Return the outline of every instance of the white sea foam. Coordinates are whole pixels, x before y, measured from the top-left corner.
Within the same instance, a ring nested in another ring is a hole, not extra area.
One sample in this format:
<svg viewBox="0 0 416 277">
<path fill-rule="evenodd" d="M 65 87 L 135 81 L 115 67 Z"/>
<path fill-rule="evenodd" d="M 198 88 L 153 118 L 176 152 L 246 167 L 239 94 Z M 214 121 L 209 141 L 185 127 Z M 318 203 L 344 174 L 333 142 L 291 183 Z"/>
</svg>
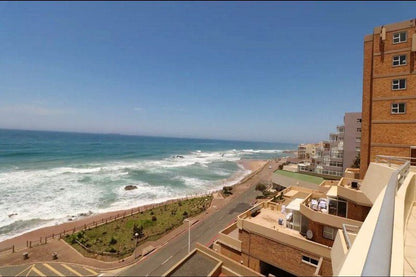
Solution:
<svg viewBox="0 0 416 277">
<path fill-rule="evenodd" d="M 174 156 L 159 160 L 136 160 L 93 163 L 43 169 L 22 170 L 14 169 L 0 172 L 0 241 L 32 229 L 65 221 L 72 216 L 90 211 L 96 213 L 128 208 L 162 201 L 187 195 L 220 189 L 224 185 L 230 185 L 239 181 L 251 171 L 241 169 L 236 173 L 224 167 L 222 163 L 235 162 L 252 154 L 263 153 L 278 153 L 282 150 L 255 150 L 251 149 L 239 150 L 234 150 L 207 152 L 199 150 L 183 154 L 182 157 Z M 185 187 L 177 187 L 164 181 L 157 183 L 140 179 L 141 173 L 148 174 L 182 182 Z M 205 180 L 198 175 L 192 176 L 192 172 L 198 173 L 201 169 L 215 176 L 217 181 Z M 137 185 L 137 189 L 129 191 L 124 190 L 125 185 Z M 8 226 L 24 226 L 18 230 L 6 231 Z M 32 223 L 33 219 L 39 219 Z"/>
</svg>

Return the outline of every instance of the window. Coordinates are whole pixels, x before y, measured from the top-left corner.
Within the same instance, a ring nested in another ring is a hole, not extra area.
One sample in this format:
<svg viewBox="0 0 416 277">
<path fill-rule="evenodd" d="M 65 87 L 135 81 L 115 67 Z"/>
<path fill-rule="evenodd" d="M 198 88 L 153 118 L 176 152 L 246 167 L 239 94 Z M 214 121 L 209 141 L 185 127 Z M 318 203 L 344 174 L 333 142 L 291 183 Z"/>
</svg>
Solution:
<svg viewBox="0 0 416 277">
<path fill-rule="evenodd" d="M 357 132 L 361 132 L 361 128 L 357 128 Z"/>
<path fill-rule="evenodd" d="M 406 109 L 406 104 L 404 103 L 394 103 L 392 104 L 391 105 L 391 114 L 404 114 Z"/>
<path fill-rule="evenodd" d="M 328 226 L 324 226 L 323 229 L 323 237 L 327 239 L 334 240 L 335 238 L 335 233 L 336 233 L 334 228 Z"/>
<path fill-rule="evenodd" d="M 396 79 L 392 80 L 392 90 L 401 90 L 406 89 L 406 79 Z"/>
<path fill-rule="evenodd" d="M 393 35 L 393 44 L 397 44 L 399 43 L 406 42 L 407 40 L 407 32 L 403 31 L 405 32 L 401 32 L 395 33 Z"/>
<path fill-rule="evenodd" d="M 330 166 L 339 167 L 343 167 L 343 163 L 342 162 L 338 162 L 332 161 L 330 162 Z"/>
<path fill-rule="evenodd" d="M 356 152 L 360 152 L 360 147 L 357 147 L 355 148 Z"/>
<path fill-rule="evenodd" d="M 357 143 L 361 142 L 361 137 L 356 137 L 356 141 Z"/>
<path fill-rule="evenodd" d="M 392 61 L 393 66 L 398 66 L 405 65 L 407 64 L 406 59 L 406 55 L 401 55 L 397 56 L 393 56 L 393 63 Z"/>
<path fill-rule="evenodd" d="M 361 123 L 362 121 L 361 117 L 360 119 L 359 117 L 356 121 L 358 122 L 356 123 Z"/>
<path fill-rule="evenodd" d="M 302 256 L 302 262 L 304 262 L 311 265 L 316 267 L 318 265 L 319 261 L 316 259 L 314 259 L 310 257 L 303 255 Z"/>
</svg>

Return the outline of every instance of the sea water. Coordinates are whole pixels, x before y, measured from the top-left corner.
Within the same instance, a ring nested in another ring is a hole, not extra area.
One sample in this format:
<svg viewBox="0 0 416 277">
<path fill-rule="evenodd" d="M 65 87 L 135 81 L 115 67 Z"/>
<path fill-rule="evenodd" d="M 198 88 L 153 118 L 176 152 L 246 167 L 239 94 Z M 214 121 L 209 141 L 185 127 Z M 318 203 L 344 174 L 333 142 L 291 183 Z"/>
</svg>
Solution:
<svg viewBox="0 0 416 277">
<path fill-rule="evenodd" d="M 269 159 L 284 156 L 283 150 L 295 149 L 296 145 L 289 144 L 193 139 L 94 134 L 11 130 L 0 130 L 0 241 L 34 229 L 63 222 L 83 213 L 96 213 L 129 208 L 194 194 L 208 192 L 236 182 L 249 173 L 236 162 L 242 159 Z M 127 185 L 138 186 L 133 190 L 124 190 Z"/>
</svg>

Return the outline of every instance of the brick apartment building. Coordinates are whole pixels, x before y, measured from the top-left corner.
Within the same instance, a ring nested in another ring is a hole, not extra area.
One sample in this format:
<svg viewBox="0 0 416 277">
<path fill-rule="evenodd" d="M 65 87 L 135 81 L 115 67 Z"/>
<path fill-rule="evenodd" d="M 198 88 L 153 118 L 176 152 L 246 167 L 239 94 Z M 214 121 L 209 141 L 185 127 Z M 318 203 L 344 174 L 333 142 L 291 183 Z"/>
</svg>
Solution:
<svg viewBox="0 0 416 277">
<path fill-rule="evenodd" d="M 362 104 L 362 127 L 361 150 L 361 160 L 360 177 L 364 176 L 370 162 L 375 160 L 375 155 L 386 155 L 406 157 L 416 157 L 416 150 L 412 150 L 416 143 L 416 76 L 415 67 L 416 33 L 415 19 L 381 26 L 374 28 L 373 33 L 365 36 L 364 41 L 363 99 Z"/>
<path fill-rule="evenodd" d="M 333 275 L 331 263 L 331 250 L 338 230 L 343 229 L 343 225 L 354 226 L 356 232 L 360 227 L 370 210 L 372 204 L 361 190 L 361 180 L 357 179 L 358 175 L 358 169 L 347 169 L 343 178 L 339 181 L 325 181 L 321 183 L 318 190 L 292 186 L 282 191 L 282 198 L 263 202 L 242 213 L 237 217 L 237 221 L 220 232 L 218 240 L 214 242 L 213 249 L 218 252 L 253 270 L 266 276 L 270 273 L 276 276 L 329 276 Z"/>
</svg>

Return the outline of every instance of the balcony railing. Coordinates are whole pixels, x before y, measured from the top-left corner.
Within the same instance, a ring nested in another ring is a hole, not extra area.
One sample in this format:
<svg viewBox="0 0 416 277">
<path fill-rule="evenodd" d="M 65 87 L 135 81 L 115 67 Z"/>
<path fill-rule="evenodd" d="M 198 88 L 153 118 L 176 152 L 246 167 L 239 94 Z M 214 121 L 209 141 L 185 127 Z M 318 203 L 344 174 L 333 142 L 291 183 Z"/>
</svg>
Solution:
<svg viewBox="0 0 416 277">
<path fill-rule="evenodd" d="M 350 235 L 351 233 L 356 235 L 358 232 L 360 228 L 360 226 L 353 225 L 347 224 L 342 224 L 342 229 L 343 233 L 347 246 L 348 249 L 350 249 L 352 245 L 352 240 L 350 237 Z"/>
<path fill-rule="evenodd" d="M 392 246 L 394 222 L 394 209 L 396 192 L 403 182 L 409 171 L 410 165 L 409 158 L 401 157 L 377 156 L 375 160 L 379 162 L 381 161 L 389 163 L 387 164 L 402 162 L 403 164 L 392 173 L 390 180 L 387 185 L 383 197 L 377 221 L 371 241 L 364 266 L 361 275 L 366 276 L 373 276 L 378 275 L 389 276 L 390 274 Z"/>
</svg>

